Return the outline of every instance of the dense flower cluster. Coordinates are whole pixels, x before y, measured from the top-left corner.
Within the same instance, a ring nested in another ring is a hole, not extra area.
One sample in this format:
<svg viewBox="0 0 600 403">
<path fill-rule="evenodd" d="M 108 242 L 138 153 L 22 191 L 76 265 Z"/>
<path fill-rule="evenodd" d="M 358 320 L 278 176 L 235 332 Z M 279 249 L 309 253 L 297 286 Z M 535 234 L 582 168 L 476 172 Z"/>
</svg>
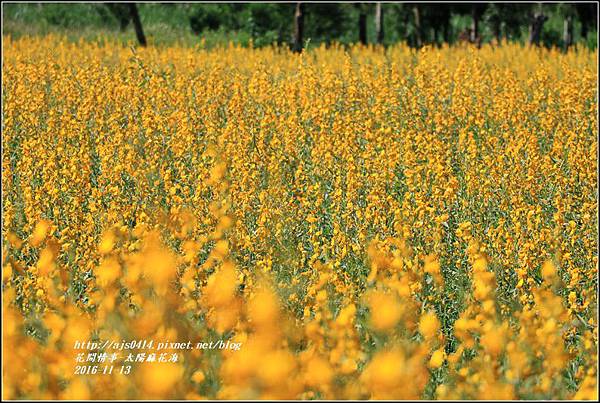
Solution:
<svg viewBox="0 0 600 403">
<path fill-rule="evenodd" d="M 60 37 L 3 39 L 2 268 L 4 398 L 67 399 L 104 398 L 337 399 L 591 399 L 597 396 L 597 88 L 596 51 L 577 49 L 568 53 L 509 45 L 501 47 L 412 48 L 322 47 L 298 55 L 278 48 L 128 48 L 109 43 L 68 43 Z M 191 350 L 169 363 L 134 363 L 130 373 L 75 375 L 76 340 L 135 340 L 189 341 L 228 339 L 242 344 L 239 350 Z"/>
</svg>

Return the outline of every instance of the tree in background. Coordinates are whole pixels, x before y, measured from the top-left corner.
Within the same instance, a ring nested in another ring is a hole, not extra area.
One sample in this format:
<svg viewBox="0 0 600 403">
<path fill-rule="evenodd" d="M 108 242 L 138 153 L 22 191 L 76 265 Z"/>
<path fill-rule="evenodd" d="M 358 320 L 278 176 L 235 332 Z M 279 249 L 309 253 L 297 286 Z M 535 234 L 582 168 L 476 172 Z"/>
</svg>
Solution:
<svg viewBox="0 0 600 403">
<path fill-rule="evenodd" d="M 304 20 L 304 5 L 301 3 L 296 3 L 296 8 L 294 18 L 294 39 L 293 50 L 296 52 L 301 52 L 303 47 Z"/>
<path fill-rule="evenodd" d="M 113 16 L 118 20 L 120 29 L 121 31 L 125 31 L 131 19 L 131 13 L 130 15 L 128 4 L 118 3 L 104 3 Z"/>
<path fill-rule="evenodd" d="M 305 6 L 305 37 L 310 38 L 311 42 L 316 44 L 321 43 L 330 44 L 334 42 L 350 43 L 358 41 L 357 32 L 358 8 L 352 3 L 307 3 Z"/>
<path fill-rule="evenodd" d="M 415 37 L 414 44 L 419 49 L 423 44 L 422 36 L 421 17 L 421 4 L 416 4 L 412 6 L 414 26 Z"/>
<path fill-rule="evenodd" d="M 504 7 L 504 3 L 492 3 L 488 8 L 489 12 L 487 15 L 487 21 L 491 27 L 496 44 L 500 44 L 502 42 L 501 33 L 501 29 L 502 21 L 501 14 Z"/>
<path fill-rule="evenodd" d="M 479 23 L 480 19 L 484 12 L 488 4 L 476 3 L 472 3 L 471 8 L 471 15 L 472 21 L 470 33 L 470 41 L 473 43 L 477 43 L 480 47 L 481 39 L 479 29 Z"/>
<path fill-rule="evenodd" d="M 597 33 L 598 26 L 597 15 L 598 11 L 597 10 L 598 3 L 594 2 L 592 3 L 576 3 L 575 5 L 576 13 L 578 18 L 581 23 L 581 32 L 580 34 L 582 39 L 587 39 L 588 33 L 591 28 L 595 29 Z"/>
<path fill-rule="evenodd" d="M 522 28 L 529 25 L 528 15 L 530 14 L 532 5 L 523 3 L 515 3 L 511 4 L 505 3 L 492 3 L 487 6 L 481 21 L 490 28 L 491 34 L 497 44 L 500 44 L 503 40 L 510 41 L 519 40 L 522 35 Z"/>
<path fill-rule="evenodd" d="M 134 28 L 138 41 L 141 46 L 146 46 L 147 42 L 140 19 L 136 3 L 105 3 L 105 5 L 113 16 L 117 19 L 121 31 L 125 31 L 130 22 L 133 22 Z"/>
<path fill-rule="evenodd" d="M 207 4 L 203 7 L 199 8 L 190 16 L 189 21 L 191 30 L 196 34 L 200 34 L 205 30 L 216 30 L 227 22 L 223 16 L 232 12 L 219 4 Z M 227 21 L 228 25 L 235 25 L 234 21 Z"/>
<path fill-rule="evenodd" d="M 572 45 L 573 39 L 573 29 L 572 16 L 569 15 L 565 17 L 564 23 L 563 38 L 564 45 L 564 49 L 566 52 L 571 45 Z"/>
<path fill-rule="evenodd" d="M 140 19 L 136 3 L 128 3 L 131 19 L 133 23 L 137 39 L 141 46 L 147 46 L 146 40 Z"/>
<path fill-rule="evenodd" d="M 529 46 L 534 45 L 538 46 L 540 41 L 544 23 L 546 22 L 548 18 L 543 12 L 543 6 L 541 2 L 538 7 L 533 12 L 530 18 L 529 33 Z"/>
<path fill-rule="evenodd" d="M 574 39 L 574 20 L 577 18 L 575 5 L 570 4 L 559 4 L 556 11 L 562 16 L 563 20 L 562 45 L 564 51 L 566 52 L 573 45 Z"/>
<path fill-rule="evenodd" d="M 444 42 L 446 43 L 450 43 L 450 22 L 452 9 L 449 7 L 441 7 L 434 5 L 424 5 L 427 24 L 431 26 L 433 30 L 433 43 L 440 44 Z M 440 30 L 441 32 L 441 39 L 440 36 Z"/>
<path fill-rule="evenodd" d="M 355 3 L 355 6 L 358 12 L 358 39 L 361 44 L 366 45 L 367 43 L 367 16 L 366 5 L 362 3 Z"/>
<path fill-rule="evenodd" d="M 581 41 L 591 48 L 597 47 L 597 3 L 544 3 L 542 14 L 539 5 L 531 3 L 387 3 L 383 4 L 329 3 L 304 3 L 303 8 L 303 42 L 317 45 L 323 43 L 327 45 L 336 42 L 347 44 L 356 42 L 389 44 L 404 41 L 414 47 L 432 44 L 453 43 L 465 34 L 469 42 L 491 42 L 516 41 L 566 49 Z M 139 43 L 144 43 L 148 33 L 153 43 L 181 40 L 192 43 L 199 35 L 209 39 L 207 46 L 232 40 L 243 45 L 263 46 L 273 44 L 295 46 L 295 3 L 136 3 L 138 25 L 133 23 Z M 130 3 L 62 3 L 8 3 L 3 6 L 4 33 L 9 35 L 44 34 L 64 29 L 75 35 L 93 35 L 95 27 L 100 32 L 108 30 L 125 31 L 133 20 Z"/>
<path fill-rule="evenodd" d="M 374 20 L 376 40 L 378 44 L 383 44 L 384 36 L 384 14 L 381 1 L 376 3 Z"/>
</svg>

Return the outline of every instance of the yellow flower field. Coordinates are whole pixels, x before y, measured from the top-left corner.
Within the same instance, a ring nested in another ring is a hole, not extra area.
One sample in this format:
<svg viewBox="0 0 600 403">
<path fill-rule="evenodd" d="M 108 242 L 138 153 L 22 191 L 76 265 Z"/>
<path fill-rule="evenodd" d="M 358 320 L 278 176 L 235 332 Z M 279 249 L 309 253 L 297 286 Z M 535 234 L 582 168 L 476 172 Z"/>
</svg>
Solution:
<svg viewBox="0 0 600 403">
<path fill-rule="evenodd" d="M 509 44 L 503 46 L 422 48 L 320 47 L 298 55 L 282 49 L 154 47 L 136 49 L 111 43 L 70 42 L 54 36 L 3 40 L 2 203 L 3 398 L 18 399 L 592 399 L 597 397 L 597 202 L 597 52 L 580 48 L 564 53 Z M 177 360 L 127 362 L 123 341 L 166 343 L 160 352 Z M 90 364 L 77 347 L 81 341 L 99 343 L 94 353 L 118 354 L 108 374 L 105 364 Z M 230 341 L 229 348 L 182 348 L 184 343 Z"/>
</svg>

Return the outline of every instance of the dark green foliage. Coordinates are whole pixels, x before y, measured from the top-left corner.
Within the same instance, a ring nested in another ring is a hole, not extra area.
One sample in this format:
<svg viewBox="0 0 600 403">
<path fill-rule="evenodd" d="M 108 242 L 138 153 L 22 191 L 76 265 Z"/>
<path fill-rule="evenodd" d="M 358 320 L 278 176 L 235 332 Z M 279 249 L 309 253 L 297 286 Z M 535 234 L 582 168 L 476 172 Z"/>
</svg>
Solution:
<svg viewBox="0 0 600 403">
<path fill-rule="evenodd" d="M 400 3 L 383 3 L 385 36 L 382 42 L 386 45 L 402 41 L 417 46 L 419 36 L 422 44 L 454 43 L 472 26 L 473 16 L 478 18 L 478 33 L 483 43 L 500 40 L 527 42 L 529 25 L 533 13 L 541 8 L 548 19 L 543 27 L 540 43 L 547 47 L 564 47 L 563 26 L 565 18 L 571 17 L 573 25 L 573 43 L 580 43 L 592 48 L 597 47 L 597 3 L 556 3 L 540 5 L 536 3 L 418 3 L 420 27 L 417 31 L 414 7 L 418 4 Z M 251 40 L 254 46 L 287 45 L 292 43 L 295 3 L 139 3 L 138 8 L 144 30 L 154 44 L 179 42 L 195 44 L 203 37 L 207 47 L 233 41 L 247 46 Z M 3 33 L 14 37 L 33 34 L 66 33 L 70 36 L 90 37 L 95 32 L 113 35 L 120 31 L 132 37 L 133 28 L 127 3 L 13 3 L 3 5 Z M 344 44 L 359 42 L 359 14 L 366 14 L 367 26 L 367 43 L 376 43 L 374 21 L 375 3 L 305 3 L 304 42 L 312 46 L 337 42 Z"/>
</svg>

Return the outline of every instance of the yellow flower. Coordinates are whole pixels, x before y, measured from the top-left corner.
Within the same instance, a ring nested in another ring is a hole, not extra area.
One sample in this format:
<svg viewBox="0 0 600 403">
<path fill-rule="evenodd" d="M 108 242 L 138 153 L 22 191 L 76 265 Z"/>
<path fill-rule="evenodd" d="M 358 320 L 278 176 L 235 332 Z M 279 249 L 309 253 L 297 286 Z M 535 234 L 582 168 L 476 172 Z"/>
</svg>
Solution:
<svg viewBox="0 0 600 403">
<path fill-rule="evenodd" d="M 107 285 L 112 283 L 116 280 L 121 277 L 121 268 L 119 263 L 117 259 L 109 257 L 102 260 L 100 265 L 96 269 L 95 273 L 97 284 L 105 288 Z"/>
<path fill-rule="evenodd" d="M 406 365 L 404 355 L 398 351 L 378 352 L 373 358 L 361 375 L 361 380 L 368 390 L 372 391 L 373 395 L 378 397 L 394 395 L 394 390 L 400 386 L 405 380 L 402 375 L 404 366 Z"/>
<path fill-rule="evenodd" d="M 403 43 L 392 46 L 317 46 L 295 56 L 282 47 L 197 47 L 160 45 L 134 49 L 111 40 L 70 42 L 60 35 L 3 37 L 3 233 L 3 274 L 4 356 L 3 396 L 16 400 L 221 398 L 226 399 L 369 399 L 412 400 L 431 395 L 431 374 L 450 365 L 436 389 L 438 399 L 509 399 L 526 396 L 550 399 L 597 398 L 596 244 L 597 186 L 597 50 L 560 51 L 505 43 L 500 46 L 426 46 L 417 51 Z M 178 353 L 178 363 L 132 363 L 130 374 L 103 374 L 75 375 L 80 342 L 129 341 L 139 339 L 157 342 L 241 342 L 236 348 L 165 350 Z M 562 375 L 575 357 L 578 391 L 565 388 Z M 455 352 L 445 357 L 445 334 L 457 343 Z M 457 318 L 442 329 L 441 318 Z"/>
<path fill-rule="evenodd" d="M 446 357 L 445 351 L 444 352 L 443 348 L 437 350 L 435 350 L 430 359 L 429 364 L 430 367 L 435 369 L 441 367 Z"/>
<path fill-rule="evenodd" d="M 205 298 L 209 306 L 214 307 L 224 306 L 231 302 L 235 295 L 237 284 L 237 277 L 234 265 L 228 262 L 227 262 L 216 272 L 209 278 L 204 289 Z"/>
<path fill-rule="evenodd" d="M 496 357 L 500 354 L 503 349 L 505 345 L 505 331 L 506 331 L 504 327 L 491 326 L 484 333 L 481 337 L 480 342 L 486 352 L 492 356 Z"/>
<path fill-rule="evenodd" d="M 427 340 L 433 339 L 438 333 L 440 328 L 440 324 L 438 318 L 434 312 L 425 312 L 421 317 L 418 328 L 419 328 L 419 331 L 424 337 Z"/>
<path fill-rule="evenodd" d="M 440 274 L 440 266 L 439 261 L 435 255 L 428 255 L 425 259 L 424 272 L 436 276 Z"/>
<path fill-rule="evenodd" d="M 350 326 L 354 322 L 354 318 L 356 314 L 356 307 L 354 304 L 350 304 L 342 308 L 336 319 L 336 324 L 342 327 Z"/>
<path fill-rule="evenodd" d="M 113 231 L 106 231 L 103 235 L 100 243 L 98 249 L 101 254 L 106 254 L 112 251 L 115 241 L 115 236 Z"/>
<path fill-rule="evenodd" d="M 175 363 L 145 363 L 135 370 L 138 372 L 138 382 L 141 388 L 146 394 L 146 396 L 154 398 L 168 398 L 174 396 L 174 390 L 176 386 L 180 381 L 183 375 L 183 367 Z"/>
<path fill-rule="evenodd" d="M 213 250 L 213 254 L 220 259 L 224 259 L 227 256 L 229 248 L 228 243 L 226 240 L 221 240 L 217 241 Z"/>
<path fill-rule="evenodd" d="M 286 381 L 295 369 L 295 361 L 291 353 L 281 350 L 269 352 L 259 361 L 260 369 L 258 372 L 258 378 L 268 386 L 274 386 Z"/>
<path fill-rule="evenodd" d="M 51 248 L 47 246 L 41 251 L 39 259 L 37 263 L 37 267 L 41 276 L 47 276 L 54 270 L 55 266 L 55 256 L 54 252 Z"/>
<path fill-rule="evenodd" d="M 48 231 L 51 225 L 51 222 L 47 220 L 40 220 L 36 225 L 30 238 L 30 242 L 32 246 L 37 247 L 46 237 Z"/>
<path fill-rule="evenodd" d="M 551 282 L 553 281 L 556 275 L 556 268 L 551 260 L 547 260 L 542 266 L 542 276 L 544 280 L 544 281 Z"/>
<path fill-rule="evenodd" d="M 305 382 L 309 387 L 316 388 L 321 388 L 327 385 L 332 381 L 334 374 L 333 368 L 330 365 L 327 360 L 320 357 L 315 357 L 310 359 L 306 365 L 306 368 L 304 372 L 304 378 Z"/>
<path fill-rule="evenodd" d="M 191 377 L 191 380 L 196 383 L 201 383 L 205 380 L 205 376 L 203 371 L 202 370 L 198 370 L 194 372 Z"/>
<path fill-rule="evenodd" d="M 388 293 L 385 293 L 381 291 L 378 291 L 371 294 L 369 298 L 369 303 L 371 315 L 371 323 L 374 328 L 379 331 L 385 331 L 394 327 L 400 319 L 402 315 L 402 309 L 396 298 Z"/>
<path fill-rule="evenodd" d="M 92 397 L 89 389 L 84 379 L 80 377 L 72 380 L 62 394 L 62 399 L 69 400 L 88 400 Z"/>
<path fill-rule="evenodd" d="M 253 324 L 258 327 L 265 326 L 271 327 L 276 325 L 279 314 L 279 307 L 276 295 L 269 289 L 265 288 L 259 292 L 249 301 L 248 312 L 249 316 Z"/>
</svg>

